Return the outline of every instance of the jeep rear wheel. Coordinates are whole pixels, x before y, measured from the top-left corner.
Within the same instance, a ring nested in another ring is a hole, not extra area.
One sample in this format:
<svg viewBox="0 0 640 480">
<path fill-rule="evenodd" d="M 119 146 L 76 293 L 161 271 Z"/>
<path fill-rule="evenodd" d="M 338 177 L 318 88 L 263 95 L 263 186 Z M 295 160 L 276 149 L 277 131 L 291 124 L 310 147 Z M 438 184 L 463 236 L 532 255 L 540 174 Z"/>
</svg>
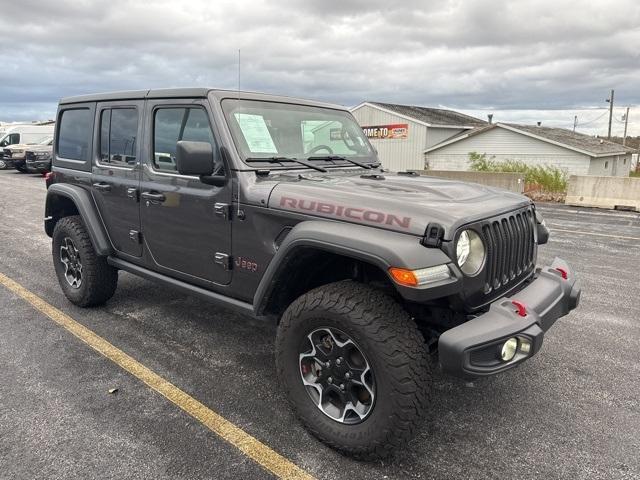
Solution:
<svg viewBox="0 0 640 480">
<path fill-rule="evenodd" d="M 293 409 L 310 432 L 331 447 L 356 457 L 366 459 L 386 456 L 409 440 L 420 423 L 420 419 L 427 406 L 430 377 L 430 364 L 422 335 L 409 315 L 390 297 L 365 285 L 345 281 L 324 286 L 311 291 L 295 300 L 284 313 L 278 329 L 276 348 L 278 374 Z"/>
<path fill-rule="evenodd" d="M 112 297 L 117 286 L 118 271 L 107 263 L 106 258 L 96 254 L 87 231 L 79 216 L 69 216 L 58 221 L 55 226 L 53 234 L 52 251 L 54 266 L 59 283 L 65 295 L 72 303 L 84 307 L 99 305 L 105 302 Z"/>
</svg>

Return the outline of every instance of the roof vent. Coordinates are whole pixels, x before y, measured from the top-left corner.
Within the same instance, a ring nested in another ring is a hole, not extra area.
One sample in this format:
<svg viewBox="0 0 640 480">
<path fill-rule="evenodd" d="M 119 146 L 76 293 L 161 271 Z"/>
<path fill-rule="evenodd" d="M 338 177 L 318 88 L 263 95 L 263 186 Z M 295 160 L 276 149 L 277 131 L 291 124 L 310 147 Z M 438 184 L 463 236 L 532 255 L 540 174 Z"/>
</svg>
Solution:
<svg viewBox="0 0 640 480">
<path fill-rule="evenodd" d="M 487 123 L 492 124 L 493 114 L 489 114 L 487 115 L 488 121 L 489 122 Z"/>
<path fill-rule="evenodd" d="M 538 127 L 540 127 L 542 123 L 541 121 L 538 121 L 537 124 Z"/>
</svg>

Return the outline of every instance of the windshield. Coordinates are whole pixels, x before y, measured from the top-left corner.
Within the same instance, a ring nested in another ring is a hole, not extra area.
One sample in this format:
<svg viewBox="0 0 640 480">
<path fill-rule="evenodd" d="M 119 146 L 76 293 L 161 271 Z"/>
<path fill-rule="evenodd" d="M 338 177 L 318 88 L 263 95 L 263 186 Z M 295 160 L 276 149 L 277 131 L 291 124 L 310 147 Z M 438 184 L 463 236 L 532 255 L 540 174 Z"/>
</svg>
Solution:
<svg viewBox="0 0 640 480">
<path fill-rule="evenodd" d="M 52 145 L 53 137 L 45 137 L 44 139 L 37 143 L 40 145 Z"/>
<path fill-rule="evenodd" d="M 306 160 L 328 160 L 335 164 L 341 158 L 357 159 L 369 163 L 377 163 L 378 159 L 360 127 L 348 112 L 326 108 L 261 101 L 225 99 L 222 104 L 226 119 L 243 160 L 279 159 L 288 158 Z"/>
</svg>

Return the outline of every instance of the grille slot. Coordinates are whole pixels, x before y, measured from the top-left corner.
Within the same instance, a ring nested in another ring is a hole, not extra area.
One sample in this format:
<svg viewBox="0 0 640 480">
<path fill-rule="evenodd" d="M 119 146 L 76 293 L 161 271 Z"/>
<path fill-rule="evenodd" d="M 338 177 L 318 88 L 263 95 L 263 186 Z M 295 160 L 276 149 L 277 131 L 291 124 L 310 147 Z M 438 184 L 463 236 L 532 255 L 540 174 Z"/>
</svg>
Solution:
<svg viewBox="0 0 640 480">
<path fill-rule="evenodd" d="M 483 222 L 482 227 L 483 238 L 487 252 L 486 269 L 486 280 L 484 290 L 486 294 L 499 290 L 529 271 L 533 266 L 535 250 L 534 217 L 530 208 L 498 218 Z"/>
</svg>

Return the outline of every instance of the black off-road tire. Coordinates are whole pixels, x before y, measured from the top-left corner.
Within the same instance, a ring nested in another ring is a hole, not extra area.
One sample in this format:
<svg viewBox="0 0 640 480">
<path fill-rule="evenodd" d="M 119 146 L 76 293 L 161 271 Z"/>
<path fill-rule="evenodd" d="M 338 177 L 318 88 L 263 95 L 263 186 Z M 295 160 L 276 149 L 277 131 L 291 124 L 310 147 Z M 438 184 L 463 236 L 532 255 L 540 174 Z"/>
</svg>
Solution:
<svg viewBox="0 0 640 480">
<path fill-rule="evenodd" d="M 97 255 L 91 242 L 90 237 L 82 221 L 80 216 L 69 216 L 61 219 L 56 223 L 53 234 L 52 250 L 53 262 L 59 283 L 66 297 L 73 303 L 82 307 L 89 307 L 103 304 L 112 297 L 117 287 L 118 275 L 118 270 L 107 263 L 106 257 Z M 71 239 L 77 249 L 82 267 L 82 282 L 78 288 L 72 287 L 65 278 L 65 268 L 60 258 L 60 250 L 63 242 L 66 237 Z"/>
<path fill-rule="evenodd" d="M 415 323 L 401 306 L 391 297 L 365 285 L 350 281 L 343 281 L 317 288 L 301 296 L 287 308 L 279 325 L 276 343 L 276 360 L 279 379 L 297 416 L 312 434 L 331 447 L 347 455 L 366 460 L 386 457 L 406 443 L 421 425 L 421 417 L 428 408 L 432 364 L 429 360 L 424 340 Z M 312 401 L 301 380 L 299 357 L 301 344 L 309 333 L 320 327 L 338 328 L 356 342 L 367 358 L 373 371 L 376 391 L 375 402 L 370 414 L 357 424 L 345 424 L 328 417 Z"/>
</svg>

